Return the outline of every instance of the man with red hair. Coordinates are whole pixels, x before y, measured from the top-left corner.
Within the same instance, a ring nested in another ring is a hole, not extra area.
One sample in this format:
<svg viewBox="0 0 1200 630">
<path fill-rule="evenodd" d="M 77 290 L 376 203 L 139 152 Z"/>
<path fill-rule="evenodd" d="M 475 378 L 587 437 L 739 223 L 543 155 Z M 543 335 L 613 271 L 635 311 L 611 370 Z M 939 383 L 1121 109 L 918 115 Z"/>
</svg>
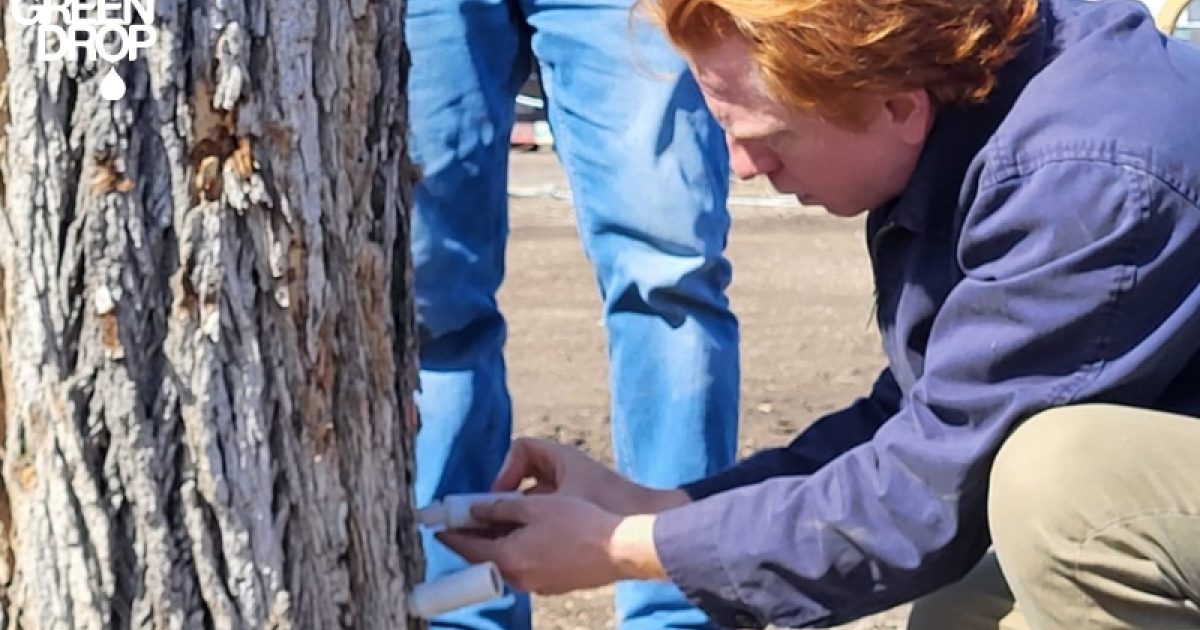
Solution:
<svg viewBox="0 0 1200 630">
<path fill-rule="evenodd" d="M 651 8 L 693 69 L 710 109 L 726 131 L 733 171 L 741 177 L 767 176 L 776 187 L 842 217 L 864 214 L 877 291 L 877 315 L 888 362 L 869 395 L 819 420 L 786 447 L 761 452 L 727 471 L 668 492 L 635 485 L 567 447 L 540 441 L 518 441 L 494 485 L 508 490 L 533 477 L 531 496 L 478 506 L 476 516 L 507 527 L 498 532 L 449 532 L 442 539 L 470 560 L 496 560 L 507 579 L 536 592 L 558 593 L 629 577 L 670 579 L 719 623 L 736 627 L 834 625 L 916 599 L 911 628 L 1200 628 L 1200 235 L 1200 50 L 1159 34 L 1143 6 L 1122 0 L 658 0 Z"/>
</svg>

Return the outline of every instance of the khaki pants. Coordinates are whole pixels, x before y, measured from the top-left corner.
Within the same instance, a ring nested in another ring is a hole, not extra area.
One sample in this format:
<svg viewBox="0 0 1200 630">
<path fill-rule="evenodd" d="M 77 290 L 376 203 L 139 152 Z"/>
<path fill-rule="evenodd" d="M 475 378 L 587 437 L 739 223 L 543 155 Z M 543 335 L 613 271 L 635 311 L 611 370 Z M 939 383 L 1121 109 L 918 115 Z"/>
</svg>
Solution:
<svg viewBox="0 0 1200 630">
<path fill-rule="evenodd" d="M 1092 405 L 1054 409 L 1026 421 L 1004 444 L 992 468 L 988 514 L 995 547 L 966 578 L 916 602 L 909 624 L 910 630 L 1081 630 L 1119 628 L 1171 629 L 1200 627 L 1200 419 L 1107 405 Z"/>
</svg>

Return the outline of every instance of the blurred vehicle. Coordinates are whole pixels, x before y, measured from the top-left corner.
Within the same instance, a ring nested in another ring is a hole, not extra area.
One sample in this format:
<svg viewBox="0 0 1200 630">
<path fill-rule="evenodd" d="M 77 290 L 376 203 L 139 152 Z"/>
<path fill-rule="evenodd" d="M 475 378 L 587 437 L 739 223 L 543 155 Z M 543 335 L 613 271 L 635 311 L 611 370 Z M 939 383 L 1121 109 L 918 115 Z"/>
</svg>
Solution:
<svg viewBox="0 0 1200 630">
<path fill-rule="evenodd" d="M 515 100 L 515 110 L 516 116 L 510 140 L 510 146 L 515 149 L 524 150 L 534 150 L 553 147 L 553 138 L 547 118 L 545 97 L 541 85 L 540 76 L 535 63 L 529 77 L 521 87 Z"/>
<path fill-rule="evenodd" d="M 1150 9 L 1155 18 L 1155 22 L 1161 30 L 1181 39 L 1200 44 L 1200 0 L 1142 0 Z"/>
</svg>

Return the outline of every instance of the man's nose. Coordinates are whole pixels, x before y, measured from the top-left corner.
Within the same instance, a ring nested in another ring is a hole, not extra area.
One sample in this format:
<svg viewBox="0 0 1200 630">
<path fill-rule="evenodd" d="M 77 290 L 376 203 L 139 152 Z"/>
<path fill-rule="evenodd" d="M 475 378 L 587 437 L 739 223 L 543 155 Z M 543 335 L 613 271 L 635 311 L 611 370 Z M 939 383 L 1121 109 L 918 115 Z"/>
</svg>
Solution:
<svg viewBox="0 0 1200 630">
<path fill-rule="evenodd" d="M 730 159 L 730 167 L 733 174 L 741 180 L 748 180 L 758 176 L 766 174 L 777 168 L 778 162 L 774 157 L 758 152 L 754 152 L 738 141 L 733 139 L 727 139 Z"/>
</svg>

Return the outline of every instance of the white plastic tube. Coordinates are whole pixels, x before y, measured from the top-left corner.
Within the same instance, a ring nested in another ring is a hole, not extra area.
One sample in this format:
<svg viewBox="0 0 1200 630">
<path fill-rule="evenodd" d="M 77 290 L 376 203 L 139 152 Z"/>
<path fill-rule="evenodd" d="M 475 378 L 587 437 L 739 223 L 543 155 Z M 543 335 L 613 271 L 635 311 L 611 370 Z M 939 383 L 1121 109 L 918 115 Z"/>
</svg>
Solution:
<svg viewBox="0 0 1200 630">
<path fill-rule="evenodd" d="M 512 498 L 517 498 L 523 495 L 519 492 L 500 492 L 498 493 L 485 493 L 448 495 L 443 500 L 434 502 L 425 508 L 418 510 L 417 517 L 419 523 L 425 526 L 439 529 L 476 528 L 484 526 L 469 514 L 473 504 Z"/>
<path fill-rule="evenodd" d="M 492 562 L 474 565 L 462 571 L 442 577 L 431 582 L 417 585 L 409 596 L 408 605 L 409 615 L 423 619 L 430 619 L 440 614 L 493 599 L 502 595 L 503 583 L 499 571 Z"/>
</svg>

